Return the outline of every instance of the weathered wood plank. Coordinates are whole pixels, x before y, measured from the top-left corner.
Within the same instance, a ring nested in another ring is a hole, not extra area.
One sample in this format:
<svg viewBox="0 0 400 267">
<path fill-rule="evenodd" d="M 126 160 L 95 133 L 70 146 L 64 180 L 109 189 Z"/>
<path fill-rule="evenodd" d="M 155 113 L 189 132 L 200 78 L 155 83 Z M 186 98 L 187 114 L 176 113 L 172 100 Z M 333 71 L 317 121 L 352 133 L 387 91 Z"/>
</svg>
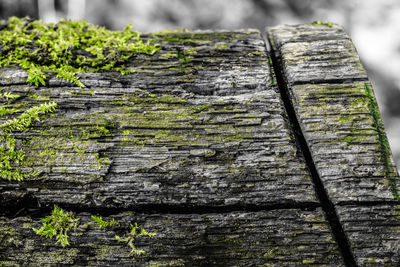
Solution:
<svg viewBox="0 0 400 267">
<path fill-rule="evenodd" d="M 233 32 L 184 32 L 143 36 L 161 42 L 161 50 L 151 56 L 138 55 L 125 67 L 135 69 L 136 73 L 123 76 L 116 72 L 84 73 L 78 75 L 87 88 L 79 88 L 50 74 L 46 87 L 25 86 L 26 72 L 13 68 L 1 69 L 0 81 L 5 91 L 22 97 L 1 103 L 19 109 L 15 113 L 0 117 L 0 123 L 17 116 L 27 108 L 51 101 L 58 103 L 56 111 L 25 131 L 13 133 L 19 147 L 25 151 L 25 158 L 20 167 L 24 172 L 36 171 L 42 174 L 19 181 L 0 180 L 0 205 L 6 209 L 1 211 L 9 216 L 1 218 L 0 256 L 5 265 L 29 264 L 36 265 L 74 264 L 80 266 L 96 265 L 179 266 L 233 266 L 254 265 L 287 266 L 311 264 L 326 266 L 341 266 L 343 261 L 316 196 L 310 175 L 286 117 L 264 43 L 258 31 L 237 31 Z M 86 213 L 76 214 L 81 224 L 77 231 L 70 234 L 70 246 L 62 248 L 33 232 L 32 227 L 40 228 L 41 219 L 23 216 L 38 213 L 43 217 L 45 207 L 52 208 L 54 204 Z M 135 245 L 148 253 L 135 258 L 129 255 L 130 248 L 114 238 L 116 234 L 122 236 L 130 231 L 129 224 L 137 222 L 148 231 L 158 233 L 154 238 L 137 238 Z M 89 217 L 99 211 L 113 215 L 103 219 L 120 221 L 120 226 L 105 231 L 96 228 Z M 144 213 L 120 213 L 125 210 L 138 210 Z"/>
<path fill-rule="evenodd" d="M 352 248 L 360 266 L 397 266 L 400 261 L 400 205 L 382 205 L 368 206 L 350 205 L 346 206 L 342 205 L 338 205 L 337 210 L 346 231 L 352 243 Z"/>
<path fill-rule="evenodd" d="M 135 69 L 136 73 L 123 76 L 114 72 L 80 74 L 81 80 L 88 88 L 72 87 L 56 77 L 49 77 L 49 87 L 36 88 L 23 85 L 11 85 L 22 81 L 26 78 L 21 71 L 3 70 L 1 82 L 8 85 L 4 91 L 24 96 L 11 105 L 22 108 L 50 101 L 55 101 L 59 105 L 53 116 L 34 126 L 27 132 L 14 134 L 23 141 L 26 154 L 24 165 L 25 171 L 39 171 L 42 175 L 20 182 L 0 181 L 0 196 L 10 202 L 28 194 L 42 204 L 53 203 L 91 207 L 114 207 L 133 208 L 145 205 L 200 205 L 206 206 L 249 205 L 270 206 L 296 203 L 318 205 L 307 169 L 291 134 L 270 68 L 264 42 L 257 31 L 239 32 L 216 32 L 180 33 L 157 36 L 148 36 L 161 43 L 161 50 L 152 56 L 139 56 L 126 68 Z M 185 62 L 177 56 L 178 52 L 186 56 Z"/>
<path fill-rule="evenodd" d="M 62 264 L 86 266 L 124 265 L 135 266 L 253 266 L 301 266 L 311 264 L 321 266 L 343 266 L 337 247 L 321 210 L 305 211 L 294 209 L 254 212 L 237 212 L 213 214 L 159 214 L 149 215 L 134 213 L 123 213 L 103 218 L 109 221 L 115 218 L 121 225 L 100 230 L 88 213 L 80 213 L 75 216 L 80 219 L 80 225 L 75 232 L 70 232 L 70 247 L 63 248 L 54 244 L 55 240 L 50 240 L 35 235 L 31 227 L 40 228 L 40 220 L 27 217 L 19 217 L 14 219 L 0 218 L 0 227 L 2 234 L 0 240 L 0 260 L 8 266 L 25 265 L 47 265 Z M 131 249 L 126 243 L 116 241 L 115 234 L 124 237 L 134 223 L 157 235 L 153 237 L 137 237 L 134 241 L 135 248 L 144 250 L 146 254 L 136 255 L 129 255 Z"/>
<path fill-rule="evenodd" d="M 269 29 L 270 44 L 281 52 L 283 68 L 282 70 L 285 74 L 286 82 L 290 84 L 313 83 L 321 83 L 329 81 L 336 81 L 340 83 L 347 80 L 368 80 L 367 74 L 362 65 L 356 50 L 353 45 L 351 40 L 342 27 L 335 25 L 329 27 L 325 25 L 287 25 Z"/>
<path fill-rule="evenodd" d="M 288 91 L 289 97 L 319 176 L 330 200 L 334 203 L 341 223 L 348 238 L 357 263 L 362 266 L 384 262 L 388 266 L 397 266 L 399 262 L 399 253 L 396 242 L 387 240 L 400 240 L 400 234 L 397 228 L 399 217 L 394 215 L 397 205 L 400 201 L 398 192 L 400 188 L 399 177 L 390 150 L 374 94 L 371 86 L 353 45 L 342 29 L 336 25 L 331 28 L 326 25 L 280 26 L 269 31 L 269 38 L 278 59 L 277 65 L 282 68 L 281 72 Z M 376 218 L 392 215 L 387 222 L 377 223 Z M 327 32 L 319 38 L 321 31 Z M 374 256 L 377 262 L 371 261 Z M 349 209 L 348 204 L 354 204 Z"/>
<path fill-rule="evenodd" d="M 366 86 L 370 87 L 370 83 L 353 83 L 344 85 L 332 84 L 292 85 L 293 95 L 292 101 L 297 108 L 305 136 L 309 141 L 309 145 L 314 154 L 315 161 L 325 186 L 332 200 L 336 203 L 355 201 L 391 201 L 395 200 L 392 190 L 396 190 L 389 184 L 396 183 L 395 165 L 390 157 L 390 166 L 386 165 L 386 161 L 381 155 L 382 145 L 374 123 L 374 119 L 369 108 L 370 100 L 366 92 Z M 388 167 L 392 170 L 389 176 L 387 172 Z"/>
</svg>

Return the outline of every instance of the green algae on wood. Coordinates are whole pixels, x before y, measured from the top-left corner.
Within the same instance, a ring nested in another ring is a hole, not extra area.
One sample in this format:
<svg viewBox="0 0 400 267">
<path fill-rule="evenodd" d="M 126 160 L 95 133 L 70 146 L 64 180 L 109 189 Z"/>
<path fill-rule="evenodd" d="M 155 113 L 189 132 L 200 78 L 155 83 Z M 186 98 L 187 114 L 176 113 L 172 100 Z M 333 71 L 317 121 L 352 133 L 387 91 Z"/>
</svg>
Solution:
<svg viewBox="0 0 400 267">
<path fill-rule="evenodd" d="M 70 21 L 62 19 L 56 24 L 30 20 L 26 18 L 20 19 L 12 16 L 0 31 L 2 50 L 0 58 L 0 66 L 17 65 L 28 71 L 27 82 L 37 86 L 46 84 L 47 72 L 52 71 L 56 72 L 58 77 L 69 81 L 81 87 L 86 87 L 75 74 L 79 72 L 94 72 L 108 70 L 116 70 L 123 74 L 129 73 L 134 70 L 126 70 L 123 63 L 138 53 L 153 54 L 159 49 L 159 45 L 144 41 L 140 37 L 140 33 L 133 31 L 130 24 L 122 31 L 111 31 L 84 21 Z"/>
<path fill-rule="evenodd" d="M 370 98 L 366 92 L 364 82 L 346 84 L 334 84 L 330 83 L 314 84 L 304 84 L 291 86 L 292 100 L 294 105 L 304 133 L 312 145 L 311 150 L 315 154 L 317 166 L 329 192 L 335 192 L 331 197 L 337 201 L 345 201 L 345 199 L 366 199 L 371 198 L 393 200 L 394 195 L 389 181 L 394 180 L 397 174 L 393 164 L 389 165 L 391 154 L 387 154 L 388 158 L 386 163 L 382 156 L 382 148 L 374 116 L 370 109 Z M 341 186 L 333 177 L 345 177 L 348 184 L 347 190 L 338 192 L 335 188 Z M 368 194 L 364 191 L 368 189 L 372 192 Z M 331 167 L 334 161 L 335 168 Z M 353 167 L 348 168 L 349 164 Z M 391 168 L 389 172 L 387 167 Z"/>
</svg>

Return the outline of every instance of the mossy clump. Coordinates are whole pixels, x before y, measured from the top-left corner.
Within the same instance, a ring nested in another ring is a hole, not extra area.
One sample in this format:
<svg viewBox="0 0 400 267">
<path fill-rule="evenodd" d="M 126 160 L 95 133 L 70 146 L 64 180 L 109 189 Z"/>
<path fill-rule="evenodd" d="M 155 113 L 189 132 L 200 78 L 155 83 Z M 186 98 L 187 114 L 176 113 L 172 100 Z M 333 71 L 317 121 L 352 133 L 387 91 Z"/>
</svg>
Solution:
<svg viewBox="0 0 400 267">
<path fill-rule="evenodd" d="M 159 44 L 151 44 L 140 39 L 140 33 L 132 30 L 130 24 L 123 31 L 111 31 L 84 21 L 71 21 L 62 19 L 57 23 L 44 23 L 26 18 L 10 17 L 0 32 L 1 47 L 0 66 L 17 65 L 28 71 L 27 82 L 36 86 L 45 85 L 48 71 L 55 71 L 58 77 L 69 81 L 81 87 L 86 87 L 77 77 L 75 73 L 84 72 L 96 72 L 106 70 L 117 70 L 123 75 L 134 71 L 125 69 L 124 64 L 130 58 L 139 53 L 154 54 L 159 48 Z"/>
<path fill-rule="evenodd" d="M 97 224 L 99 228 L 105 228 L 119 225 L 119 222 L 114 219 L 110 220 L 112 221 L 107 221 L 103 220 L 103 218 L 99 216 L 93 216 L 95 215 L 91 216 L 92 220 Z"/>
<path fill-rule="evenodd" d="M 68 232 L 72 229 L 77 229 L 78 225 L 79 218 L 75 218 L 71 212 L 66 212 L 62 209 L 57 206 L 54 206 L 54 210 L 52 211 L 51 215 L 46 217 L 42 219 L 44 225 L 39 229 L 32 228 L 36 234 L 44 236 L 52 239 L 54 235 L 57 240 L 56 244 L 58 243 L 64 247 L 69 245 L 68 237 Z"/>
</svg>

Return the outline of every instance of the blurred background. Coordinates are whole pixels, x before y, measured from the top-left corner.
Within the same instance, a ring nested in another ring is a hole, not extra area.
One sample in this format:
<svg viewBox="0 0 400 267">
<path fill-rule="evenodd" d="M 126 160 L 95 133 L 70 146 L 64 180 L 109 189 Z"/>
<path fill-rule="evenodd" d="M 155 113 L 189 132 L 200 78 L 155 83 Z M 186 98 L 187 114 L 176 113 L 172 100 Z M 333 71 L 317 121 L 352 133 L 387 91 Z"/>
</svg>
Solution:
<svg viewBox="0 0 400 267">
<path fill-rule="evenodd" d="M 309 23 L 315 21 L 326 21 L 333 22 L 343 25 L 353 40 L 374 87 L 382 114 L 389 140 L 397 165 L 400 166 L 400 14 L 400 0 L 394 0 L 279 0 L 0 0 L 0 19 L 6 19 L 10 16 L 22 17 L 27 16 L 47 22 L 54 22 L 63 17 L 75 20 L 84 19 L 94 24 L 101 25 L 114 30 L 122 30 L 129 22 L 133 22 L 134 29 L 143 32 L 152 32 L 168 29 L 226 29 L 255 28 L 263 31 L 265 27 L 283 24 Z"/>
</svg>

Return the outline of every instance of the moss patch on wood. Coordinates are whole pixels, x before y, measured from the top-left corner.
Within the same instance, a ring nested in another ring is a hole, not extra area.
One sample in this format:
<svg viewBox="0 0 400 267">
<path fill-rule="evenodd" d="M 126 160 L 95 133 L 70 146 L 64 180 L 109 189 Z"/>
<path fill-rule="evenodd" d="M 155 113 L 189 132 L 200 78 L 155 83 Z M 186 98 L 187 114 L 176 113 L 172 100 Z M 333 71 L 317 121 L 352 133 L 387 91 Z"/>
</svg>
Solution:
<svg viewBox="0 0 400 267">
<path fill-rule="evenodd" d="M 34 172 L 22 172 L 19 166 L 25 159 L 25 154 L 24 150 L 17 148 L 16 142 L 17 144 L 18 140 L 10 134 L 17 131 L 19 132 L 27 130 L 31 125 L 34 120 L 39 121 L 42 114 L 51 113 L 57 106 L 57 104 L 53 102 L 48 103 L 30 108 L 16 118 L 8 120 L 4 123 L 0 125 L 1 136 L 0 137 L 0 177 L 10 180 L 15 180 L 19 181 L 30 176 L 36 176 L 40 173 Z"/>
<path fill-rule="evenodd" d="M 68 238 L 68 234 L 69 230 L 78 228 L 78 224 L 79 218 L 75 218 L 71 212 L 66 212 L 62 209 L 55 205 L 51 215 L 46 217 L 42 219 L 44 225 L 39 229 L 33 228 L 36 234 L 50 238 L 56 237 L 57 241 L 56 244 L 60 243 L 59 244 L 64 247 L 70 245 Z"/>
<path fill-rule="evenodd" d="M 44 23 L 25 18 L 10 17 L 6 25 L 2 25 L 0 33 L 1 45 L 0 66 L 17 65 L 28 71 L 27 82 L 37 86 L 46 84 L 47 72 L 52 71 L 57 73 L 57 77 L 67 80 L 81 87 L 86 87 L 75 74 L 81 72 L 94 72 L 112 70 L 118 71 L 122 74 L 130 73 L 135 71 L 125 69 L 124 64 L 128 59 L 139 53 L 154 54 L 159 48 L 159 44 L 152 44 L 148 41 L 144 42 L 140 37 L 140 33 L 133 31 L 130 24 L 122 31 L 111 31 L 84 21 L 71 21 L 63 19 L 56 24 L 50 23 Z"/>
<path fill-rule="evenodd" d="M 368 83 L 364 83 L 365 92 L 369 100 L 368 107 L 373 117 L 373 125 L 376 129 L 379 141 L 381 148 L 381 161 L 383 162 L 385 169 L 385 176 L 388 180 L 388 183 L 393 195 L 396 200 L 400 200 L 400 196 L 397 187 L 397 181 L 396 177 L 399 177 L 396 173 L 395 167 L 393 165 L 391 158 L 391 152 L 388 140 L 385 131 L 383 123 L 376 100 L 373 94 L 373 92 Z"/>
<path fill-rule="evenodd" d="M 311 23 L 311 25 L 324 25 L 330 27 L 328 28 L 332 28 L 335 23 L 329 22 L 313 21 L 315 22 Z"/>
<path fill-rule="evenodd" d="M 130 24 L 122 31 L 110 31 L 83 21 L 73 21 L 61 20 L 56 24 L 51 23 L 47 24 L 27 18 L 10 17 L 8 21 L 0 26 L 1 49 L 0 60 L 0 67 L 16 65 L 25 69 L 28 73 L 27 83 L 37 86 L 46 84 L 48 72 L 56 72 L 57 77 L 67 80 L 81 87 L 86 87 L 75 74 L 81 72 L 93 72 L 115 70 L 123 74 L 131 73 L 135 70 L 126 70 L 123 64 L 138 53 L 153 54 L 161 47 L 157 44 L 151 44 L 150 41 L 144 42 L 140 37 L 140 33 L 133 31 Z M 21 180 L 30 176 L 38 176 L 38 172 L 22 172 L 20 168 L 25 158 L 25 154 L 16 138 L 9 136 L 14 132 L 22 132 L 28 130 L 34 120 L 39 120 L 40 114 L 53 112 L 58 103 L 50 102 L 32 107 L 20 107 L 19 103 L 14 103 L 20 96 L 16 94 L 0 91 L 0 98 L 7 103 L 0 105 L 0 116 L 5 116 L 6 122 L 0 125 L 0 177 L 12 180 Z M 107 129 L 96 128 L 96 133 L 106 135 Z M 17 117 L 12 115 L 24 110 L 26 111 Z M 50 154 L 54 156 L 55 152 L 49 150 Z"/>
</svg>

